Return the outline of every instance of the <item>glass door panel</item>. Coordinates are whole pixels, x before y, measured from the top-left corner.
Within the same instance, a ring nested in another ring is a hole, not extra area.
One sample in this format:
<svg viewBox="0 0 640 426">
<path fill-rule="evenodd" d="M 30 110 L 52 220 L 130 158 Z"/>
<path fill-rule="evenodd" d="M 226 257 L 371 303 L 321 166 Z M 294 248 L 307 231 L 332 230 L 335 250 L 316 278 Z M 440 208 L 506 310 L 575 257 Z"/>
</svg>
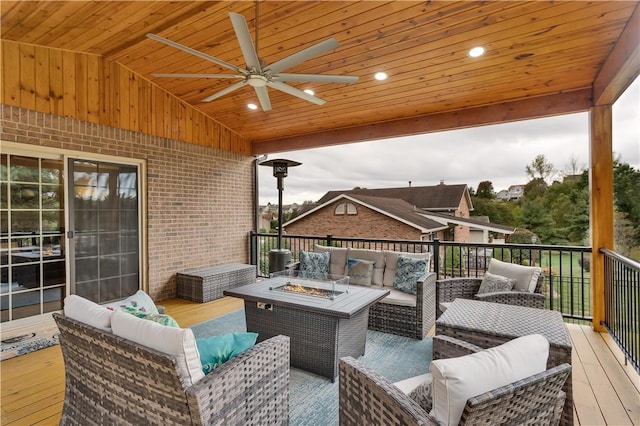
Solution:
<svg viewBox="0 0 640 426">
<path fill-rule="evenodd" d="M 138 268 L 139 250 L 138 169 L 134 166 L 72 159 L 68 164 L 72 178 L 69 191 L 73 196 L 70 200 L 71 213 L 70 220 L 73 236 L 72 240 L 73 266 L 71 273 L 72 292 L 101 304 L 102 303 L 129 296 L 138 290 L 140 277 Z"/>
<path fill-rule="evenodd" d="M 62 309 L 62 301 L 66 293 L 66 283 L 65 250 L 63 161 L 59 160 L 3 154 L 0 157 L 0 320 L 4 322 L 41 314 Z"/>
</svg>

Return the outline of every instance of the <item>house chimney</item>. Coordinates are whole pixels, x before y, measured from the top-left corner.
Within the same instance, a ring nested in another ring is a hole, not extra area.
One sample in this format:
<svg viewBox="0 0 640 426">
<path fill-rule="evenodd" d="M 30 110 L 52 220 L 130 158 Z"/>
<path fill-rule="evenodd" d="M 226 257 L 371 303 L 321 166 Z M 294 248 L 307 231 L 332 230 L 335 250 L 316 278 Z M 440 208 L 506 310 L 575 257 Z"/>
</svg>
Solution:
<svg viewBox="0 0 640 426">
<path fill-rule="evenodd" d="M 444 179 L 441 179 L 439 184 L 441 185 L 445 185 L 445 183 Z"/>
<path fill-rule="evenodd" d="M 411 188 L 411 186 L 412 182 L 410 181 L 407 183 L 409 184 L 409 188 Z"/>
</svg>

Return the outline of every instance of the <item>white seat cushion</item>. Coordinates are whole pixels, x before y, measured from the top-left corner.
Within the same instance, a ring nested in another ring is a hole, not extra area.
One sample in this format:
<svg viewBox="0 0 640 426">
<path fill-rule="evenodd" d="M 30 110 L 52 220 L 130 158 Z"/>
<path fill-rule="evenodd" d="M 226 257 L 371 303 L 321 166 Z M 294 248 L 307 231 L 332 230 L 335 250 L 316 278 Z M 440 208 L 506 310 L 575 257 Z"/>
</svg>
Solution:
<svg viewBox="0 0 640 426">
<path fill-rule="evenodd" d="M 394 385 L 400 389 L 404 393 L 408 395 L 416 388 L 423 383 L 427 381 L 431 381 L 433 376 L 429 373 L 424 374 L 416 376 L 394 383 Z"/>
<path fill-rule="evenodd" d="M 430 371 L 433 377 L 433 407 L 430 415 L 436 418 L 439 423 L 445 425 L 458 425 L 467 400 L 470 398 L 541 372 L 545 371 L 549 350 L 549 343 L 546 338 L 540 335 L 530 335 L 515 339 L 499 346 L 461 357 L 437 360 L 432 361 L 430 365 Z"/>
<path fill-rule="evenodd" d="M 371 286 L 371 288 L 375 288 L 387 290 L 391 293 L 388 296 L 381 300 L 380 303 L 385 303 L 394 305 L 403 306 L 415 307 L 417 299 L 416 295 L 409 294 L 396 289 L 383 286 Z"/>
</svg>

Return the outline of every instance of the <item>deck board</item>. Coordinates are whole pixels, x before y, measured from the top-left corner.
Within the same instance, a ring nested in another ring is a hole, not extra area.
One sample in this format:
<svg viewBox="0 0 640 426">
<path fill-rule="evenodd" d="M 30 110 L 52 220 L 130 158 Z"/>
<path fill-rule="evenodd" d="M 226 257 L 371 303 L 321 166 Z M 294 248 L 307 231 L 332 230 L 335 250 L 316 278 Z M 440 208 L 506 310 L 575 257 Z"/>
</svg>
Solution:
<svg viewBox="0 0 640 426">
<path fill-rule="evenodd" d="M 590 327 L 571 324 L 567 324 L 574 349 L 572 354 L 573 372 L 574 413 L 576 425 L 640 425 L 640 377 L 630 365 L 625 365 L 623 355 L 609 334 L 594 332 Z M 62 407 L 64 379 L 63 361 L 59 345 L 26 355 L 0 362 L 0 424 L 7 426 L 46 425 L 58 425 Z M 171 315 L 184 327 L 189 327 L 212 318 L 224 315 L 242 307 L 243 300 L 227 297 L 205 303 L 199 303 L 176 299 L 162 301 L 167 313 Z"/>
</svg>

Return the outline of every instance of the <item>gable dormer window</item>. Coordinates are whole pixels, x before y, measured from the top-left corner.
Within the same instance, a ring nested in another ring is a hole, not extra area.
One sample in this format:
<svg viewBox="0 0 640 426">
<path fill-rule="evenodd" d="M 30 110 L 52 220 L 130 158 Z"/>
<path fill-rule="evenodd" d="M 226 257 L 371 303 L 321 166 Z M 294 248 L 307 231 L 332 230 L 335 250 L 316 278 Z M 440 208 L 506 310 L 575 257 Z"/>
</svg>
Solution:
<svg viewBox="0 0 640 426">
<path fill-rule="evenodd" d="M 337 205 L 336 206 L 334 212 L 335 215 L 344 215 L 345 213 L 348 215 L 355 215 L 357 214 L 357 210 L 356 206 L 352 203 L 348 202 L 344 202 Z"/>
</svg>

